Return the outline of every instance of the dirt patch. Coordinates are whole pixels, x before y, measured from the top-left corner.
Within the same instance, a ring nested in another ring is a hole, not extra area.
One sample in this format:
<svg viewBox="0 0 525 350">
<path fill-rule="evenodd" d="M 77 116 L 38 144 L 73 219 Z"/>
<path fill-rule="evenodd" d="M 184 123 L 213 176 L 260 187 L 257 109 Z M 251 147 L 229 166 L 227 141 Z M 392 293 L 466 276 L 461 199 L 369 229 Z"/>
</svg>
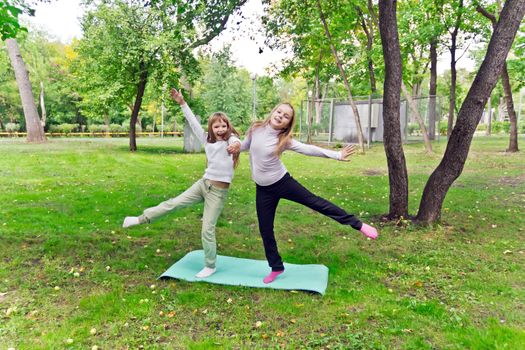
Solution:
<svg viewBox="0 0 525 350">
<path fill-rule="evenodd" d="M 498 184 L 503 186 L 516 187 L 525 184 L 525 174 L 521 174 L 523 175 L 515 176 L 505 176 L 498 179 Z"/>
<path fill-rule="evenodd" d="M 374 169 L 368 169 L 364 171 L 363 170 L 363 175 L 368 176 L 382 176 L 387 174 L 382 170 Z"/>
</svg>

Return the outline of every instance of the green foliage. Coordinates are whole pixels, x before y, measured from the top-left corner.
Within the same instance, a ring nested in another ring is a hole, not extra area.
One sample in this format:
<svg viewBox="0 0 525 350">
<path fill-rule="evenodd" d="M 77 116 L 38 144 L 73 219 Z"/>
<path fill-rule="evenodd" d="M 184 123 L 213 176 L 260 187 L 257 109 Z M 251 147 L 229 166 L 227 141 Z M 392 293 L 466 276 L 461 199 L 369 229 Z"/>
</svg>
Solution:
<svg viewBox="0 0 525 350">
<path fill-rule="evenodd" d="M 26 11 L 30 9 L 22 1 L 14 0 L 0 0 L 0 39 L 3 41 L 9 38 L 14 38 L 18 32 L 25 29 L 20 25 L 19 20 L 19 15 Z"/>
<path fill-rule="evenodd" d="M 228 115 L 234 125 L 239 127 L 248 125 L 251 121 L 252 109 L 252 95 L 251 82 L 248 72 L 238 70 L 234 67 L 231 55 L 230 47 L 226 46 L 220 51 L 210 57 L 203 57 L 203 62 L 202 66 L 203 76 L 202 82 L 196 88 L 197 94 L 203 103 L 204 110 L 197 109 L 196 113 L 200 114 L 202 118 L 201 123 L 206 124 L 208 115 L 216 111 L 223 111 Z"/>
<path fill-rule="evenodd" d="M 9 123 L 5 124 L 5 131 L 8 132 L 16 132 L 20 131 L 20 124 L 14 123 Z"/>
<path fill-rule="evenodd" d="M 61 133 L 68 134 L 74 132 L 79 132 L 80 130 L 80 125 L 76 124 L 71 124 L 66 123 L 57 125 L 52 125 L 49 127 L 49 131 L 53 133 Z"/>
<path fill-rule="evenodd" d="M 503 133 L 508 134 L 510 131 L 510 122 L 506 121 L 493 121 L 491 127 L 491 131 L 496 134 L 499 133 Z"/>
<path fill-rule="evenodd" d="M 439 134 L 443 136 L 445 136 L 447 135 L 448 125 L 446 121 L 442 121 L 439 126 Z"/>
</svg>

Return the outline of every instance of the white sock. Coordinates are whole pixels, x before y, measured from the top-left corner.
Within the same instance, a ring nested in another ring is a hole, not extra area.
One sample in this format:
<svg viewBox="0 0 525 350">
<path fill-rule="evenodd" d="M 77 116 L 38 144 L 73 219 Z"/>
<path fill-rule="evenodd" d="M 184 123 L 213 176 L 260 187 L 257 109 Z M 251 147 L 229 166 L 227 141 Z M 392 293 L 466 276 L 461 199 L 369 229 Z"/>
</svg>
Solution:
<svg viewBox="0 0 525 350">
<path fill-rule="evenodd" d="M 205 278 L 210 276 L 214 273 L 216 272 L 216 268 L 214 268 L 204 267 L 201 271 L 196 274 L 195 277 L 200 278 Z"/>
<path fill-rule="evenodd" d="M 140 224 L 139 218 L 137 217 L 129 216 L 124 219 L 124 221 L 122 227 L 125 228 L 133 226 Z"/>
</svg>

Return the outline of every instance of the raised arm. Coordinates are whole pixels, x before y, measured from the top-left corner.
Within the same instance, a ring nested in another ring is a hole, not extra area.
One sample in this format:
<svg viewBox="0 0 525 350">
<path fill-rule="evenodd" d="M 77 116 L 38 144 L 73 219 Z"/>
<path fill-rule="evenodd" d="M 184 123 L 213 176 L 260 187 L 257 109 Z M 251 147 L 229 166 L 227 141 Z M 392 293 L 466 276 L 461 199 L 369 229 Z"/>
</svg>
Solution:
<svg viewBox="0 0 525 350">
<path fill-rule="evenodd" d="M 329 158 L 344 161 L 348 160 L 347 158 L 355 152 L 354 146 L 350 145 L 345 147 L 340 151 L 334 151 L 311 145 L 304 144 L 296 140 L 292 139 L 291 144 L 286 148 L 288 149 L 305 155 Z"/>
<path fill-rule="evenodd" d="M 184 99 L 181 92 L 176 90 L 177 89 L 172 88 L 170 92 L 172 99 L 176 101 L 180 105 L 183 112 L 184 116 L 193 132 L 201 143 L 204 144 L 206 143 L 206 133 Z"/>
</svg>

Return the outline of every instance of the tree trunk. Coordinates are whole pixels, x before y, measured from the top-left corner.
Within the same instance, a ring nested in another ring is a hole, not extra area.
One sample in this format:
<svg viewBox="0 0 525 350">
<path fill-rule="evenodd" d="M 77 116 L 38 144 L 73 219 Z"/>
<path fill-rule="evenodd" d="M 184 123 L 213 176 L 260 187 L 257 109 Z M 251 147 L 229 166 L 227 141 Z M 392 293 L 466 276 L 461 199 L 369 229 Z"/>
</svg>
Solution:
<svg viewBox="0 0 525 350">
<path fill-rule="evenodd" d="M 359 6 L 356 7 L 357 11 L 358 11 L 361 23 L 361 26 L 367 38 L 367 46 L 366 50 L 367 58 L 367 65 L 369 76 L 371 93 L 375 94 L 377 90 L 376 85 L 376 81 L 375 77 L 374 66 L 372 58 L 372 54 L 374 34 L 374 27 L 373 20 L 374 12 L 372 0 L 368 0 L 368 8 L 371 13 L 370 14 L 371 20 L 367 23 L 366 19 L 363 12 Z"/>
<path fill-rule="evenodd" d="M 463 169 L 474 133 L 481 118 L 484 107 L 502 71 L 508 53 L 512 45 L 514 38 L 525 13 L 525 0 L 507 0 L 501 14 L 500 19 L 490 40 L 485 58 L 460 109 L 455 127 L 447 144 L 446 150 L 442 160 L 430 177 L 425 187 L 416 220 L 425 223 L 432 223 L 440 218 L 442 205 L 449 188 L 460 175 Z"/>
<path fill-rule="evenodd" d="M 42 115 L 41 118 L 41 124 L 43 129 L 45 128 L 47 116 L 45 104 L 44 93 L 44 85 L 42 81 L 40 83 L 40 94 L 39 98 Z"/>
<path fill-rule="evenodd" d="M 312 96 L 308 96 L 307 105 L 308 103 L 307 118 L 307 138 L 306 143 L 311 145 L 312 141 L 312 133 L 313 115 L 314 111 L 313 111 L 315 104 L 313 101 L 314 97 L 312 93 Z"/>
<path fill-rule="evenodd" d="M 428 110 L 429 122 L 429 129 L 428 131 L 430 140 L 434 140 L 436 132 L 435 128 L 436 124 L 436 105 L 437 83 L 437 39 L 431 39 L 430 48 L 430 64 L 431 62 L 430 71 L 429 96 Z"/>
<path fill-rule="evenodd" d="M 33 143 L 38 143 L 45 142 L 46 139 L 43 128 L 41 124 L 34 98 L 28 72 L 21 55 L 19 47 L 15 39 L 7 39 L 6 42 L 7 49 L 15 75 L 20 95 L 26 123 L 27 135 L 27 141 Z"/>
<path fill-rule="evenodd" d="M 384 144 L 389 172 L 390 202 L 388 218 L 391 219 L 408 216 L 408 177 L 402 142 L 400 123 L 400 90 L 402 78 L 402 62 L 400 52 L 396 14 L 396 0 L 379 0 L 379 28 L 385 61 L 385 74 L 383 108 L 384 130 Z"/>
<path fill-rule="evenodd" d="M 140 75 L 139 82 L 137 88 L 137 93 L 130 121 L 130 151 L 137 151 L 136 140 L 136 125 L 142 102 L 142 100 L 147 82 L 148 74 L 145 64 L 141 63 L 140 66 Z"/>
<path fill-rule="evenodd" d="M 451 134 L 454 124 L 454 119 L 456 99 L 456 89 L 457 79 L 456 58 L 457 38 L 461 21 L 462 13 L 461 11 L 457 17 L 455 26 L 453 31 L 451 34 L 451 45 L 450 49 L 451 57 L 451 79 L 450 94 L 449 111 L 447 133 L 447 137 L 449 138 Z M 461 0 L 459 6 L 460 12 L 463 7 L 463 0 Z"/>
<path fill-rule="evenodd" d="M 492 112 L 491 95 L 490 97 L 489 95 L 487 105 L 488 103 L 488 119 L 486 135 L 489 136 L 491 136 L 492 118 Z"/>
<path fill-rule="evenodd" d="M 355 120 L 359 145 L 362 153 L 366 152 L 365 151 L 363 134 L 358 110 L 353 98 L 351 91 L 350 85 L 341 63 L 336 49 L 332 41 L 331 35 L 328 28 L 324 14 L 321 7 L 320 0 L 317 0 L 317 6 L 319 11 L 320 17 L 322 23 L 324 28 L 325 34 L 329 42 L 331 50 L 339 70 L 344 82 L 347 92 L 349 101 L 351 105 L 353 112 Z"/>
<path fill-rule="evenodd" d="M 106 137 L 110 138 L 110 120 L 109 113 L 106 112 L 104 116 L 104 123 L 106 127 Z"/>
<path fill-rule="evenodd" d="M 432 148 L 424 122 L 417 108 L 417 107 L 412 98 L 409 94 L 403 82 L 401 82 L 401 86 L 402 90 L 415 117 L 420 127 L 420 129 L 424 139 L 425 146 L 427 153 L 433 153 Z"/>
<path fill-rule="evenodd" d="M 518 140 L 517 119 L 514 107 L 511 85 L 506 63 L 505 62 L 501 76 L 504 89 L 507 108 L 507 112 L 510 120 L 510 133 L 509 146 L 507 150 L 509 152 L 518 152 Z"/>
<path fill-rule="evenodd" d="M 450 137 L 453 128 L 454 122 L 454 118 L 456 98 L 456 83 L 457 79 L 456 62 L 455 57 L 456 41 L 454 36 L 452 47 L 450 51 L 451 53 L 451 81 L 450 88 L 449 107 L 449 111 L 447 129 L 447 137 Z"/>
<path fill-rule="evenodd" d="M 504 90 L 508 113 L 511 125 L 510 133 L 509 148 L 506 150 L 509 152 L 518 152 L 517 121 L 513 100 L 512 93 L 509 76 L 507 68 L 507 64 L 505 62 L 501 75 L 502 83 Z M 484 8 L 478 5 L 476 10 L 491 21 L 493 28 L 495 28 L 497 24 L 496 16 L 489 12 Z M 500 1 L 497 1 L 498 8 L 499 12 L 501 9 L 501 5 Z"/>
</svg>

